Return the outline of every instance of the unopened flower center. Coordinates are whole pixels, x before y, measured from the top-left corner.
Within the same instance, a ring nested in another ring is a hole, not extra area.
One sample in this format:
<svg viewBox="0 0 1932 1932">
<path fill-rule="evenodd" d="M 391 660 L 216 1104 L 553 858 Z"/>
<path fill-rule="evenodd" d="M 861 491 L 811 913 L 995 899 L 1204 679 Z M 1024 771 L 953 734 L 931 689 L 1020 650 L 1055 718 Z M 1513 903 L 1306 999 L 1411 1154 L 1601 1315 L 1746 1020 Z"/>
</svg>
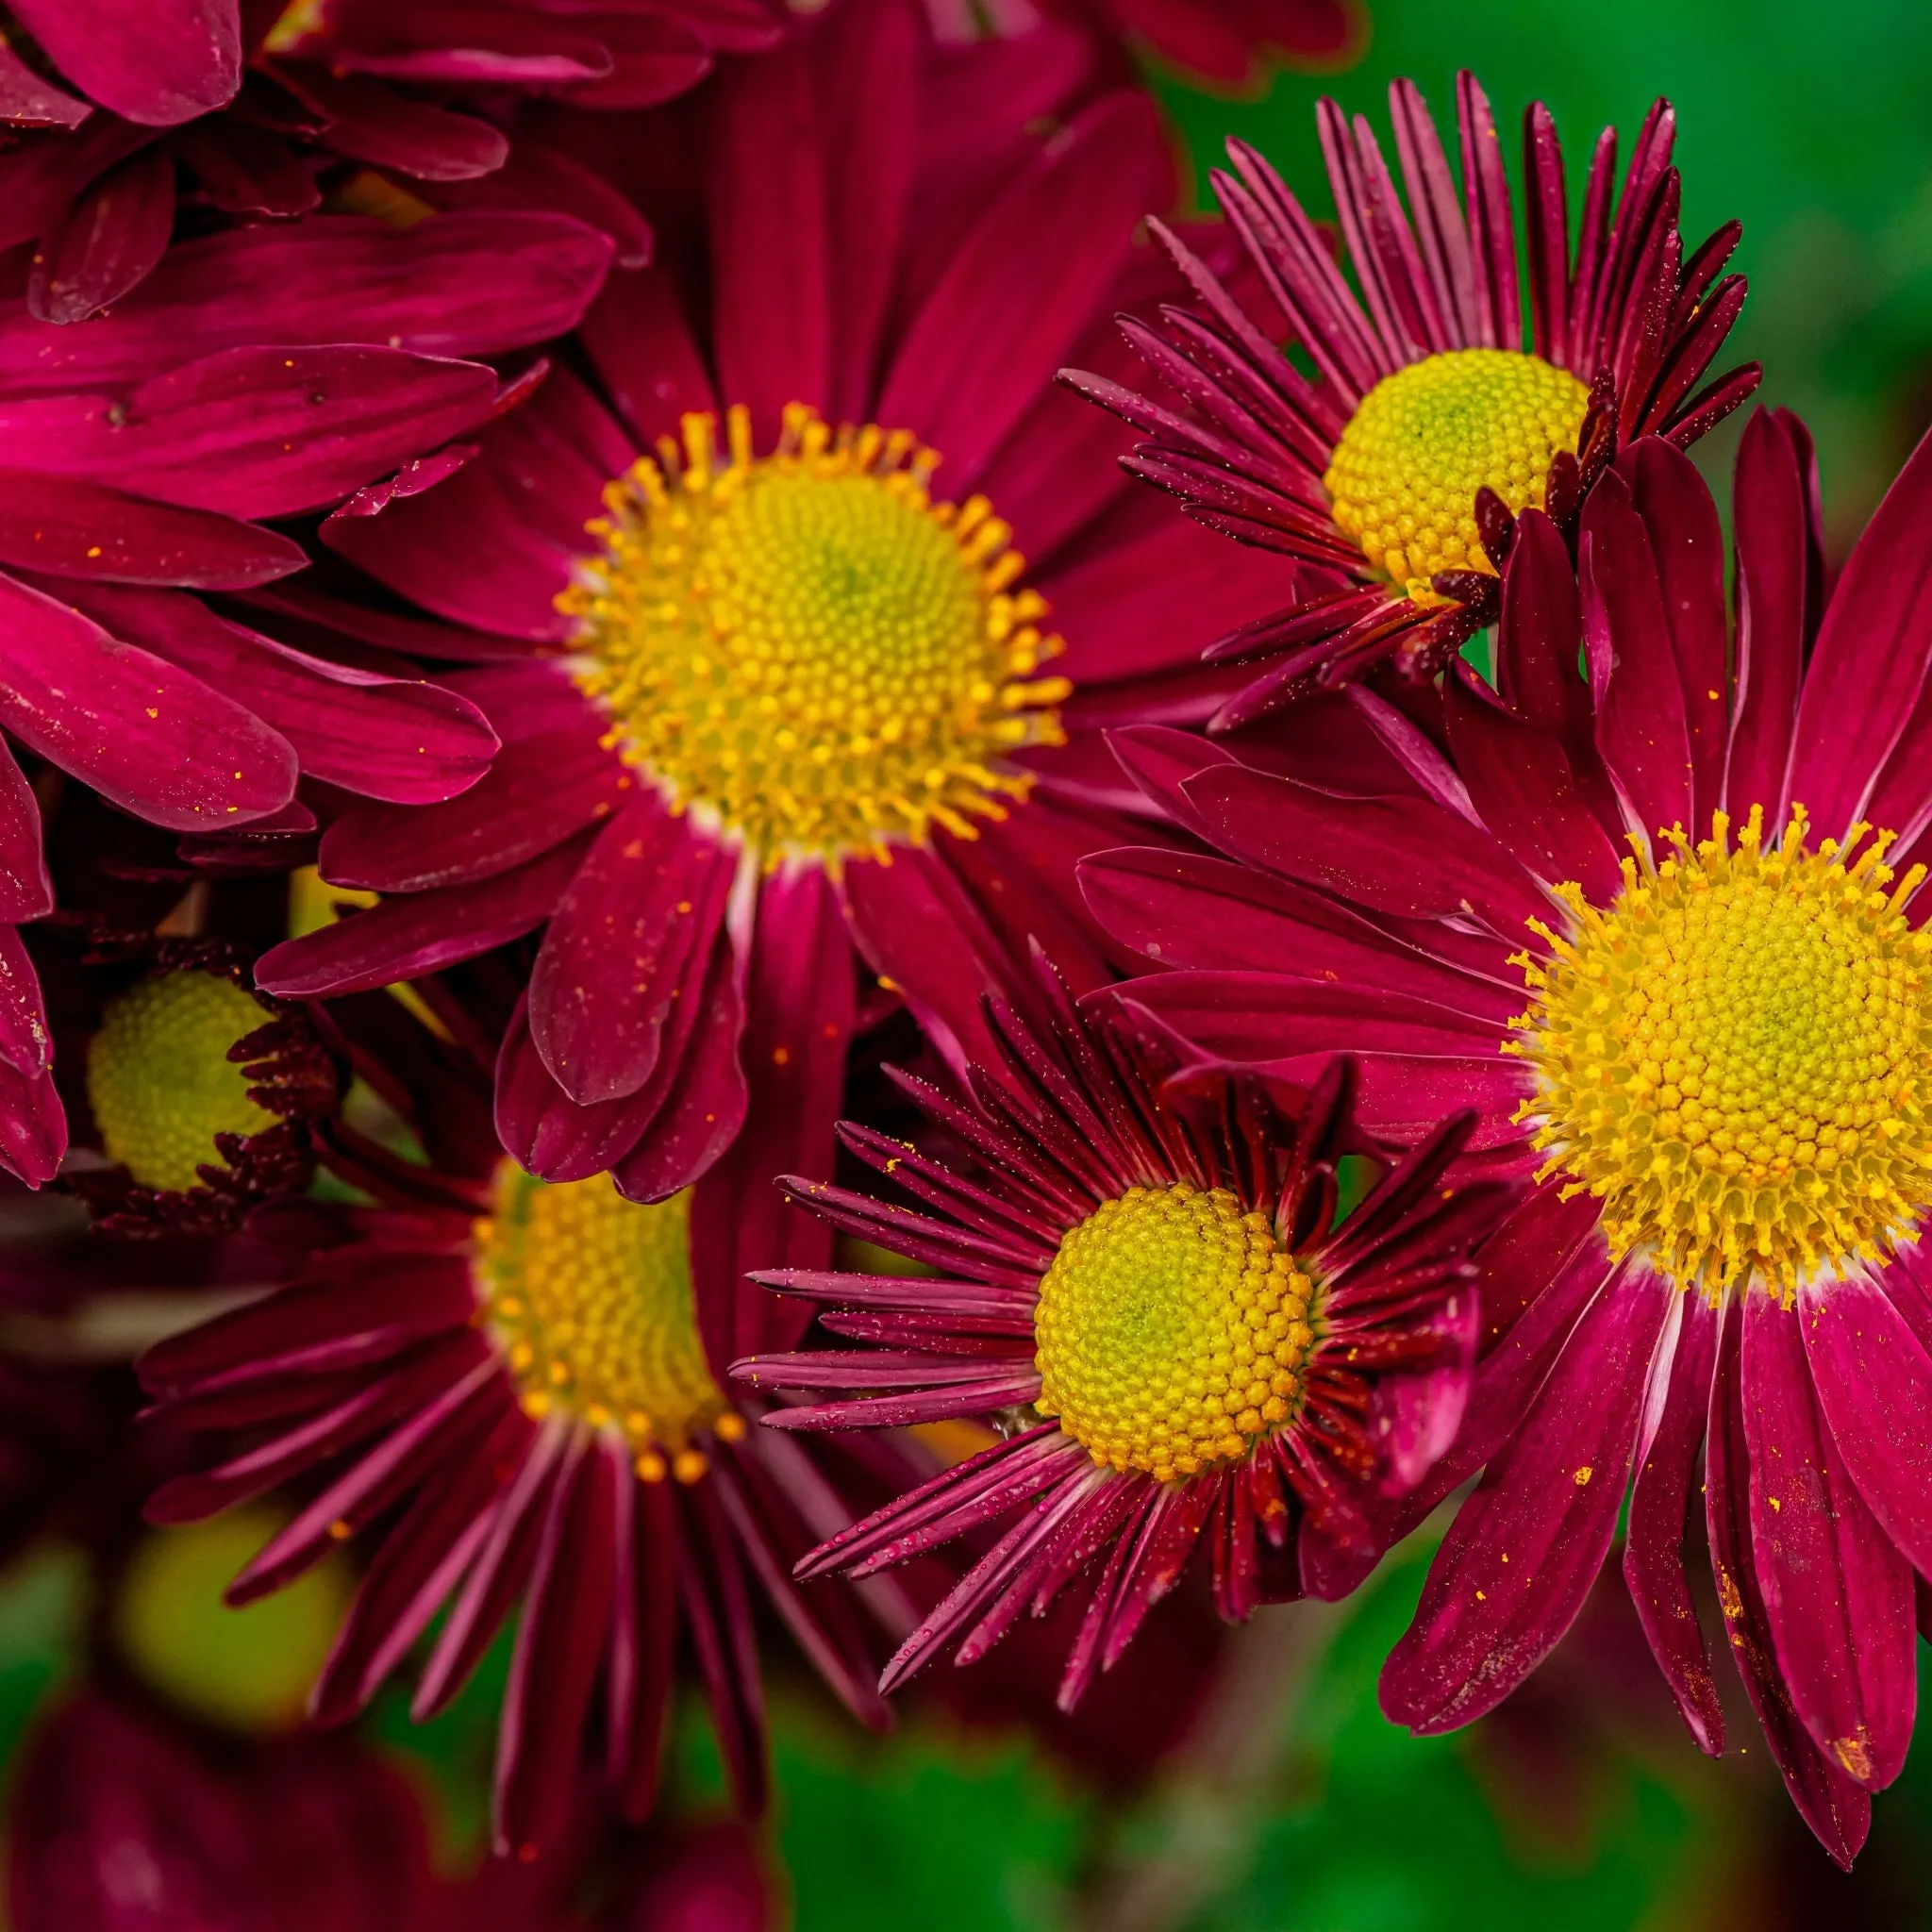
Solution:
<svg viewBox="0 0 1932 1932">
<path fill-rule="evenodd" d="M 1561 889 L 1575 914 L 1575 935 L 1548 937 L 1554 957 L 1522 960 L 1534 995 L 1511 1047 L 1533 1063 L 1538 1091 L 1519 1112 L 1552 1157 L 1543 1170 L 1600 1196 L 1612 1252 L 1645 1246 L 1670 1276 L 1710 1292 L 1755 1278 L 1789 1300 L 1801 1281 L 1857 1257 L 1878 1259 L 1912 1231 L 1932 1196 L 1932 1117 L 1926 1107 L 1932 1058 L 1932 935 L 1911 930 L 1903 908 L 1925 874 L 1917 865 L 1897 885 L 1883 859 L 1890 833 L 1860 846 L 1870 827 L 1807 850 L 1804 809 L 1797 806 L 1780 841 L 1763 850 L 1761 809 L 1754 808 L 1734 847 L 1725 813 L 1714 814 L 1713 836 L 1693 848 L 1680 832 L 1671 835 L 1676 854 L 1651 872 L 1625 861 L 1624 890 L 1600 911 L 1574 886 Z"/>
<path fill-rule="evenodd" d="M 1343 431 L 1324 478 L 1336 524 L 1358 543 L 1367 560 L 1421 602 L 1440 602 L 1428 580 L 1439 572 L 1464 570 L 1493 573 L 1477 532 L 1474 507 L 1478 489 L 1489 486 L 1512 512 L 1543 506 L 1550 464 L 1558 451 L 1575 452 L 1589 398 L 1588 389 L 1572 375 L 1530 354 L 1479 347 L 1436 354 L 1388 375 L 1368 393 Z"/>
<path fill-rule="evenodd" d="M 905 432 L 829 427 L 810 410 L 791 405 L 773 453 L 755 458 L 744 411 L 727 413 L 727 450 L 716 448 L 711 417 L 686 416 L 681 451 L 668 440 L 605 492 L 609 514 L 588 526 L 602 553 L 582 562 L 559 607 L 578 619 L 576 679 L 609 716 L 612 744 L 679 808 L 749 842 L 770 867 L 791 855 L 830 861 L 927 837 L 935 824 L 971 837 L 974 816 L 1000 816 L 1029 781 L 1004 759 L 1022 746 L 1062 741 L 1054 707 L 1070 691 L 1065 679 L 1034 675 L 1061 645 L 1040 629 L 1045 601 L 1016 584 L 1024 566 L 985 498 L 935 504 L 926 486 L 938 458 Z"/>
<path fill-rule="evenodd" d="M 644 1480 L 696 1480 L 708 1464 L 694 1439 L 705 1431 L 734 1441 L 744 1425 L 726 1407 L 708 1369 L 697 1326 L 691 1267 L 688 1191 L 656 1205 L 625 1201 L 607 1174 L 575 1183 L 545 1184 L 506 1159 L 495 1173 L 491 1215 L 477 1224 L 475 1270 L 486 1318 L 532 1417 L 565 1411 L 591 1428 L 622 1433 Z"/>
<path fill-rule="evenodd" d="M 1255 1438 L 1291 1419 L 1299 1403 L 1303 1369 L 1315 1340 L 1309 1313 L 1315 1286 L 1275 1241 L 1270 1216 L 1243 1209 L 1232 1192 L 1177 1184 L 1161 1189 L 1131 1188 L 1067 1233 L 1041 1284 L 1036 1315 L 1037 1364 L 1043 1385 L 1037 1406 L 1102 1464 L 1145 1472 L 1164 1482 L 1244 1455 Z"/>
<path fill-rule="evenodd" d="M 90 1104 L 106 1155 L 127 1169 L 136 1184 L 158 1191 L 185 1191 L 201 1185 L 200 1165 L 226 1165 L 214 1141 L 217 1132 L 250 1137 L 276 1125 L 278 1117 L 250 1098 L 250 1080 L 228 1050 L 268 1023 L 269 1015 L 251 995 L 225 976 L 185 969 L 142 981 L 108 1003 L 88 1050 L 86 1078 Z"/>
</svg>

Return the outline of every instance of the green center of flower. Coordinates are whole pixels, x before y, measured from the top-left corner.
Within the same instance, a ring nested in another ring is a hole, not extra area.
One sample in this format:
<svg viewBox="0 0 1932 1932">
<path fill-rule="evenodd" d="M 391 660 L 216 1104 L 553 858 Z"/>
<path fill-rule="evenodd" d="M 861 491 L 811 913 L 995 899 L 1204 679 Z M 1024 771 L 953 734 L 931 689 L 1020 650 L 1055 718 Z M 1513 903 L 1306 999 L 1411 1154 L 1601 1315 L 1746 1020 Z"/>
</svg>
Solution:
<svg viewBox="0 0 1932 1932">
<path fill-rule="evenodd" d="M 530 1415 L 540 1419 L 562 1407 L 591 1429 L 619 1431 L 631 1447 L 639 1475 L 655 1482 L 670 1472 L 685 1482 L 698 1479 L 708 1463 L 693 1439 L 707 1430 L 731 1441 L 743 1433 L 742 1420 L 728 1410 L 708 1365 L 696 1321 L 690 1251 L 690 1191 L 655 1205 L 625 1200 L 608 1174 L 575 1183 L 546 1185 L 505 1159 L 493 1177 L 491 1216 L 476 1224 L 475 1272 L 488 1321 Z"/>
<path fill-rule="evenodd" d="M 105 1152 L 144 1188 L 183 1192 L 201 1184 L 199 1165 L 225 1166 L 214 1141 L 217 1132 L 251 1137 L 277 1124 L 277 1116 L 249 1098 L 250 1082 L 228 1050 L 265 1024 L 269 1016 L 252 996 L 225 976 L 188 969 L 143 981 L 108 1003 L 88 1050 L 86 1074 L 89 1100 Z"/>
<path fill-rule="evenodd" d="M 1383 378 L 1365 397 L 1338 441 L 1324 482 L 1337 525 L 1358 543 L 1366 558 L 1421 603 L 1441 602 L 1428 582 L 1439 572 L 1463 569 L 1494 574 L 1478 536 L 1474 508 L 1478 489 L 1491 488 L 1512 512 L 1543 506 L 1550 464 L 1558 451 L 1575 452 L 1589 399 L 1588 389 L 1572 375 L 1528 353 L 1481 348 L 1436 354 Z"/>
<path fill-rule="evenodd" d="M 1576 933 L 1548 938 L 1553 958 L 1519 956 L 1534 996 L 1508 1048 L 1532 1061 L 1538 1091 L 1518 1112 L 1552 1155 L 1541 1174 L 1564 1173 L 1605 1202 L 1604 1227 L 1615 1254 L 1643 1245 L 1674 1280 L 1709 1291 L 1754 1277 L 1789 1299 L 1802 1280 L 1855 1257 L 1875 1261 L 1911 1233 L 1932 1199 L 1932 1018 L 1931 934 L 1909 928 L 1903 908 L 1925 874 L 1917 866 L 1893 889 L 1883 833 L 1851 859 L 1870 827 L 1807 851 L 1806 813 L 1796 806 L 1781 841 L 1763 850 L 1761 808 L 1754 808 L 1734 848 L 1725 813 L 1714 814 L 1713 837 L 1692 848 L 1680 831 L 1670 836 L 1676 854 L 1649 873 L 1626 860 L 1624 887 L 1607 909 L 1591 908 L 1574 884 L 1559 889 L 1575 914 Z"/>
<path fill-rule="evenodd" d="M 1315 1284 L 1276 1243 L 1269 1215 L 1244 1210 L 1232 1192 L 1176 1184 L 1158 1190 L 1133 1187 L 1069 1231 L 1041 1285 L 1035 1324 L 1041 1393 L 1036 1406 L 1102 1463 L 1168 1480 L 1242 1457 L 1254 1438 L 1290 1419 L 1300 1398 L 1302 1371 L 1315 1340 L 1309 1317 Z"/>
<path fill-rule="evenodd" d="M 835 434 L 810 410 L 792 405 L 776 450 L 754 458 L 744 411 L 728 412 L 728 452 L 716 449 L 711 417 L 684 417 L 682 452 L 668 440 L 605 492 L 609 515 L 588 525 L 602 553 L 583 561 L 558 607 L 578 620 L 575 677 L 611 720 L 611 743 L 679 808 L 749 842 L 770 867 L 793 855 L 831 862 L 927 837 L 934 824 L 971 837 L 974 816 L 1000 816 L 1029 781 L 1001 761 L 1018 747 L 1062 741 L 1054 707 L 1070 691 L 1066 679 L 1033 675 L 1061 646 L 1039 628 L 1045 601 L 1016 585 L 1024 566 L 985 498 L 934 504 L 926 487 L 938 457 L 907 433 L 842 427 Z"/>
</svg>

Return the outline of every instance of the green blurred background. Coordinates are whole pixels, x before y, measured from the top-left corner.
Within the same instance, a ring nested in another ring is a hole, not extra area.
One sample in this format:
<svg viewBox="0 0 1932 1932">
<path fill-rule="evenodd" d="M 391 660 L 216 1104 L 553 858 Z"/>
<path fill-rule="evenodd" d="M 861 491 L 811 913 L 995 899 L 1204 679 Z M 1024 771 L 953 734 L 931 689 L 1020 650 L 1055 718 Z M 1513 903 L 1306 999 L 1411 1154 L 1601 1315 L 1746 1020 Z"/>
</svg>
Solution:
<svg viewBox="0 0 1932 1932">
<path fill-rule="evenodd" d="M 1932 1925 L 1932 1742 L 1879 1803 L 1873 1840 L 1853 1878 L 1837 1874 L 1796 1821 L 1741 1710 L 1721 1764 L 1700 1757 L 1664 1698 L 1613 1573 L 1564 1648 L 1504 1712 L 1450 1740 L 1412 1740 L 1378 1716 L 1374 1672 L 1414 1604 L 1429 1551 L 1426 1531 L 1347 1609 L 1275 1608 L 1223 1645 L 1185 1722 L 1146 1707 L 1144 1682 L 1109 1688 L 1108 1738 L 1157 1725 L 1175 1738 L 1160 1762 L 1128 1769 L 1105 1741 L 1069 1750 L 926 1694 L 891 1740 L 858 1738 L 800 1675 L 779 1675 L 773 1693 L 779 1790 L 769 1846 L 799 1932 L 1449 1932 L 1557 1926 L 1592 1932 Z M 1801 409 L 1818 436 L 1832 538 L 1841 551 L 1932 413 L 1932 8 L 1904 0 L 1625 0 L 1593 8 L 1547 0 L 1378 0 L 1362 60 L 1323 80 L 1284 73 L 1256 99 L 1218 99 L 1155 76 L 1202 182 L 1225 135 L 1238 132 L 1270 153 L 1317 213 L 1327 211 L 1310 108 L 1324 89 L 1383 125 L 1387 80 L 1407 73 L 1444 111 L 1458 65 L 1475 69 L 1507 128 L 1537 95 L 1556 110 L 1575 177 L 1602 124 L 1630 128 L 1659 92 L 1676 103 L 1688 234 L 1739 215 L 1752 294 L 1735 348 L 1766 363 L 1765 397 Z M 213 1602 L 236 1552 L 220 1541 L 154 1554 L 117 1616 L 124 1646 L 148 1682 L 206 1718 L 259 1728 L 287 1723 L 335 1613 L 326 1582 L 234 1619 Z M 445 1871 L 476 1858 L 501 1655 L 457 1707 L 427 1728 L 408 1724 L 398 1698 L 378 1707 L 367 1727 L 372 1747 L 407 1767 L 424 1797 Z M 55 1548 L 0 1577 L 0 1745 L 9 1752 L 74 1668 L 90 1611 L 79 1566 Z M 690 1717 L 678 1751 L 672 1807 L 703 1816 L 719 1789 L 700 1720 Z M 1734 432 L 1700 452 L 1714 483 L 1724 476 Z M 1171 1641 L 1210 1647 L 1199 1612 Z"/>
</svg>

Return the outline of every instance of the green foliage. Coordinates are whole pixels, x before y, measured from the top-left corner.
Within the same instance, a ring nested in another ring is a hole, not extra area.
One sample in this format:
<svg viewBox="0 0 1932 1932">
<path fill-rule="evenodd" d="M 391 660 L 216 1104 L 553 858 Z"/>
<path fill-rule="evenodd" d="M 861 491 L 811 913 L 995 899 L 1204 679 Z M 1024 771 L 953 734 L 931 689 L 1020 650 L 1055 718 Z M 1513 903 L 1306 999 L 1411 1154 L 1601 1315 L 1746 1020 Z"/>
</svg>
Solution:
<svg viewBox="0 0 1932 1932">
<path fill-rule="evenodd" d="M 1606 1788 L 1585 1845 L 1564 1857 L 1526 1857 L 1498 1819 L 1471 1766 L 1469 1735 L 1417 1740 L 1381 1717 L 1374 1690 L 1381 1662 L 1413 1613 L 1430 1550 L 1412 1550 L 1374 1582 L 1323 1659 L 1284 1743 L 1280 1792 L 1261 1831 L 1249 1868 L 1193 1922 L 1192 1932 L 1454 1932 L 1477 1922 L 1489 1932 L 1535 1932 L 1558 1924 L 1568 1932 L 1613 1932 L 1641 1924 L 1674 1889 L 1687 1863 L 1694 1820 L 1682 1796 L 1636 1763 L 1606 1765 Z"/>
</svg>

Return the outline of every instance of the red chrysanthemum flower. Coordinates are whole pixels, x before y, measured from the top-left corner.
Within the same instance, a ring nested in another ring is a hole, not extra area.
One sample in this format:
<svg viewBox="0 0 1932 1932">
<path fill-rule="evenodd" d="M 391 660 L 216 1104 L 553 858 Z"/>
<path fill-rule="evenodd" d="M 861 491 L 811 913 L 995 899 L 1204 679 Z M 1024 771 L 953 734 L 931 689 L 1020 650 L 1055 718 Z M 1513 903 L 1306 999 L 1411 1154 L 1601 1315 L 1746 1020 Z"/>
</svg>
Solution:
<svg viewBox="0 0 1932 1932">
<path fill-rule="evenodd" d="M 721 53 L 750 53 L 777 44 L 784 12 L 765 0 L 658 0 L 642 11 L 615 1 L 561 8 L 470 0 L 296 0 L 278 14 L 228 0 L 157 0 L 137 9 L 93 0 L 24 0 L 10 10 L 33 39 L 0 39 L 0 122 L 22 132 L 0 160 L 0 246 L 35 243 L 25 291 L 31 311 L 47 322 L 75 323 L 125 297 L 159 264 L 184 204 L 196 219 L 288 220 L 313 212 L 326 196 L 422 212 L 424 203 L 567 211 L 608 231 L 627 261 L 646 258 L 650 237 L 632 210 L 527 117 L 511 131 L 520 104 L 537 95 L 600 109 L 655 106 L 697 84 Z M 48 77 L 55 73 L 90 98 L 76 98 Z"/>
<path fill-rule="evenodd" d="M 858 1392 L 766 1415 L 774 1430 L 840 1430 L 993 1415 L 1009 1424 L 1008 1437 L 823 1543 L 798 1573 L 871 1574 L 986 1524 L 1004 1532 L 902 1646 L 881 1682 L 890 1690 L 949 1645 L 961 1664 L 983 1656 L 1024 1611 L 1039 1615 L 1071 1587 L 1088 1605 L 1058 1693 L 1066 1709 L 1122 1655 L 1149 1609 L 1207 1543 L 1218 1608 L 1235 1622 L 1262 1602 L 1329 1593 L 1335 1569 L 1375 1559 L 1367 1501 L 1406 1491 L 1450 1444 L 1461 1419 L 1477 1329 L 1469 1253 L 1504 1211 L 1508 1191 L 1496 1184 L 1443 1185 L 1470 1120 L 1451 1121 L 1392 1168 L 1358 1207 L 1338 1220 L 1337 1158 L 1369 1147 L 1353 1120 L 1353 1067 L 1340 1059 L 1304 1087 L 1211 1067 L 1182 1070 L 1172 1038 L 1126 1007 L 1085 1024 L 1051 971 L 1041 973 L 1052 1026 L 1042 1035 L 995 1005 L 998 1071 L 971 1070 L 971 1108 L 905 1081 L 928 1116 L 977 1161 L 959 1172 L 873 1129 L 846 1123 L 841 1140 L 919 1207 L 789 1177 L 800 1204 L 865 1241 L 946 1272 L 942 1278 L 780 1270 L 753 1278 L 824 1305 L 823 1327 L 872 1346 L 756 1357 L 734 1367 L 736 1378 L 762 1391 Z"/>
<path fill-rule="evenodd" d="M 943 39 L 964 42 L 988 31 L 1010 35 L 1031 32 L 1043 17 L 1074 19 L 1108 41 L 1123 41 L 1135 51 L 1148 53 L 1196 80 L 1224 88 L 1253 89 L 1263 82 L 1271 62 L 1279 61 L 1301 71 L 1340 69 L 1357 58 L 1366 42 L 1366 17 L 1355 0 L 994 0 L 988 6 L 970 0 L 926 0 L 936 32 Z"/>
<path fill-rule="evenodd" d="M 64 772 L 126 813 L 189 837 L 201 857 L 218 860 L 238 828 L 314 831 L 314 814 L 294 793 L 301 774 L 367 799 L 417 804 L 446 800 L 476 782 L 499 742 L 475 705 L 408 674 L 406 659 L 333 640 L 326 657 L 275 640 L 185 591 L 252 599 L 308 561 L 302 548 L 265 523 L 326 508 L 350 521 L 463 462 L 471 447 L 449 440 L 477 430 L 507 399 L 497 371 L 478 360 L 550 338 L 576 324 L 609 266 L 610 242 L 575 220 L 541 214 L 447 214 L 401 235 L 362 218 L 316 219 L 299 233 L 240 230 L 176 246 L 137 293 L 79 329 L 36 322 L 18 297 L 0 306 L 0 724 L 29 764 L 0 749 L 0 1162 L 35 1184 L 55 1173 L 66 1129 L 48 1073 L 49 1042 L 33 970 L 12 928 L 52 909 L 31 773 Z"/>
<path fill-rule="evenodd" d="M 1481 1255 L 1484 1350 L 1461 1441 L 1385 1525 L 1391 1536 L 1485 1465 L 1435 1563 L 1416 1623 L 1384 1674 L 1384 1707 L 1424 1732 L 1467 1723 L 1504 1698 L 1563 1633 L 1607 1553 L 1630 1485 L 1625 1573 L 1658 1660 L 1700 1744 L 1720 1750 L 1724 1719 L 1679 1555 L 1691 1509 L 1703 1513 L 1731 1649 L 1793 1798 L 1832 1856 L 1848 1864 L 1869 1828 L 1870 1799 L 1903 1765 L 1915 1716 L 1914 1574 L 1932 1575 L 1932 1508 L 1923 1461 L 1932 1424 L 1932 1275 L 1918 1242 L 1932 1199 L 1932 941 L 1922 887 L 1932 854 L 1932 642 L 1925 595 L 1932 445 L 1921 445 L 1825 599 L 1808 438 L 1794 417 L 1759 413 L 1745 431 L 1735 481 L 1738 630 L 1728 634 L 1718 511 L 1687 458 L 1666 441 L 1641 440 L 1601 480 L 1580 518 L 1581 588 L 1553 525 L 1525 510 L 1502 580 L 1497 691 L 1458 663 L 1441 694 L 1447 757 L 1406 718 L 1359 691 L 1414 782 L 1407 795 L 1364 796 L 1217 763 L 1166 792 L 1186 822 L 1256 870 L 1158 852 L 1100 860 L 1088 882 L 1115 934 L 1181 971 L 1135 983 L 1132 995 L 1201 1045 L 1287 1078 L 1343 1044 L 1362 1058 L 1365 1123 L 1398 1138 L 1448 1107 L 1476 1107 L 1487 1163 L 1535 1172 L 1535 1192 Z"/>
<path fill-rule="evenodd" d="M 487 1074 L 379 997 L 334 1009 L 352 1059 L 424 1141 L 432 1165 L 405 1162 L 338 1121 L 328 1163 L 375 1205 L 337 1210 L 308 1204 L 282 1221 L 313 1229 L 284 1287 L 148 1350 L 137 1366 L 165 1427 L 210 1442 L 147 1506 L 156 1523 L 195 1522 L 288 1481 L 301 1485 L 301 1508 L 231 1584 L 237 1605 L 276 1591 L 344 1541 L 369 1531 L 375 1547 L 310 1705 L 317 1721 L 336 1724 L 358 1712 L 442 1615 L 422 1666 L 412 1709 L 425 1718 L 452 1699 L 514 1611 L 518 1627 L 499 1733 L 495 1820 L 498 1848 L 522 1852 L 552 1842 L 568 1822 L 590 1737 L 614 1808 L 636 1817 L 653 1801 L 680 1644 L 695 1665 L 736 1796 L 747 1810 L 763 1802 L 763 1707 L 753 1614 L 761 1599 L 859 1717 L 882 1723 L 870 1624 L 843 1588 L 798 1588 L 790 1572 L 811 1543 L 914 1466 L 885 1444 L 866 1461 L 747 1426 L 758 1409 L 725 1398 L 723 1365 L 747 1349 L 795 1339 L 801 1318 L 742 1281 L 740 1204 L 714 1179 L 652 1206 L 623 1200 L 607 1175 L 552 1188 L 500 1156 L 488 1135 Z M 872 1605 L 909 1628 L 911 1611 L 897 1592 Z"/>
<path fill-rule="evenodd" d="M 1165 308 L 1160 328 L 1130 318 L 1122 326 L 1151 372 L 1181 400 L 1178 414 L 1104 376 L 1070 371 L 1068 382 L 1144 433 L 1126 467 L 1174 495 L 1204 525 L 1292 560 L 1284 608 L 1223 639 L 1208 654 L 1219 662 L 1272 659 L 1215 721 L 1227 729 L 1310 690 L 1343 682 L 1386 660 L 1414 682 L 1433 677 L 1471 635 L 1494 621 L 1496 574 L 1517 512 L 1533 506 L 1566 525 L 1595 475 L 1629 441 L 1654 433 L 1687 447 L 1753 391 L 1759 371 L 1748 364 L 1698 388 L 1744 301 L 1742 276 L 1718 277 L 1741 231 L 1730 222 L 1685 259 L 1678 225 L 1679 177 L 1669 162 L 1675 116 L 1661 100 L 1644 120 L 1613 210 L 1616 135 L 1607 128 L 1595 147 L 1573 259 L 1562 160 L 1553 122 L 1540 102 L 1526 112 L 1524 141 L 1529 326 L 1524 327 L 1512 203 L 1489 103 L 1467 72 L 1457 83 L 1463 192 L 1458 198 L 1433 121 L 1412 82 L 1393 82 L 1390 98 L 1408 209 L 1406 213 L 1370 125 L 1324 100 L 1317 116 L 1357 294 L 1286 183 L 1252 147 L 1230 141 L 1231 174 L 1214 173 L 1216 195 L 1285 327 L 1289 349 L 1174 238 L 1154 225 L 1191 284 L 1199 306 Z"/>
<path fill-rule="evenodd" d="M 1051 385 L 1071 344 L 1100 341 L 1109 311 L 1169 279 L 1132 227 L 1166 169 L 1161 139 L 1144 97 L 1113 92 L 1044 139 L 1033 124 L 1080 81 L 1055 38 L 1043 72 L 1023 71 L 1024 42 L 935 49 L 908 0 L 854 0 L 801 32 L 788 49 L 736 67 L 634 154 L 645 204 L 684 269 L 614 278 L 580 337 L 608 403 L 562 371 L 483 435 L 478 459 L 436 490 L 329 533 L 337 549 L 394 591 L 527 652 L 463 679 L 509 742 L 469 799 L 425 812 L 356 807 L 327 829 L 324 876 L 383 894 L 379 908 L 267 955 L 259 981 L 289 997 L 378 986 L 545 927 L 527 998 L 500 1060 L 496 1116 L 505 1143 L 530 1171 L 562 1181 L 614 1168 L 624 1192 L 643 1199 L 684 1185 L 734 1142 L 740 1174 L 825 1173 L 857 996 L 853 947 L 957 1055 L 980 1039 L 982 991 L 1027 996 L 1014 943 L 1037 933 L 1086 987 L 1108 974 L 1072 891 L 1074 859 L 1123 837 L 1134 804 L 1095 727 L 1124 718 L 1203 719 L 1219 696 L 1194 660 L 1194 629 L 1255 608 L 1263 568 L 1228 568 L 1224 546 L 1139 502 L 1108 459 L 1119 432 Z M 751 1260 L 802 1257 L 747 1240 Z M 955 500 L 935 497 L 940 449 Z"/>
</svg>

